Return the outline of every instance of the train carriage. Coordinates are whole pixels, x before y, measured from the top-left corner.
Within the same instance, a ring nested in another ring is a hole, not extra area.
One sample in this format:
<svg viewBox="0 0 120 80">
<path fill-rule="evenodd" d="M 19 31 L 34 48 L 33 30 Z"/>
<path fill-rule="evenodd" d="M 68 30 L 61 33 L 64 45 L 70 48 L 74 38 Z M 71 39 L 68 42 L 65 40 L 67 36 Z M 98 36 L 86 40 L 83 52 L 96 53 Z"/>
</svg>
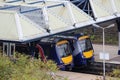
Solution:
<svg viewBox="0 0 120 80">
<path fill-rule="evenodd" d="M 45 38 L 41 39 L 39 45 L 43 48 L 44 54 L 48 60 L 49 59 L 50 59 L 56 62 L 58 67 L 62 70 L 72 69 L 73 65 L 73 60 L 71 48 L 69 43 L 70 42 L 64 39 L 65 38 L 53 37 L 47 37 L 49 38 Z"/>
</svg>

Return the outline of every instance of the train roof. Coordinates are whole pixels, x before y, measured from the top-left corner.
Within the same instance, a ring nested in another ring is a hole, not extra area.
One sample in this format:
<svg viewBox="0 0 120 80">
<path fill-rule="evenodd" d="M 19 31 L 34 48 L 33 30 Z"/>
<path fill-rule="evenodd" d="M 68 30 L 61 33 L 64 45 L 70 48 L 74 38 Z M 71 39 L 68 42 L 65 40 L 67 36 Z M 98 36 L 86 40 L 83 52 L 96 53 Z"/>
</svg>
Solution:
<svg viewBox="0 0 120 80">
<path fill-rule="evenodd" d="M 82 33 L 66 33 L 68 34 L 64 34 L 62 35 L 69 39 L 69 38 L 73 39 L 72 38 L 77 40 L 78 38 L 82 36 L 87 36 Z"/>
<path fill-rule="evenodd" d="M 64 38 L 55 36 L 51 36 L 51 37 L 42 38 L 40 41 L 40 43 L 45 43 L 52 44 L 50 43 L 55 44 L 58 42 L 62 40 L 67 40 Z"/>
</svg>

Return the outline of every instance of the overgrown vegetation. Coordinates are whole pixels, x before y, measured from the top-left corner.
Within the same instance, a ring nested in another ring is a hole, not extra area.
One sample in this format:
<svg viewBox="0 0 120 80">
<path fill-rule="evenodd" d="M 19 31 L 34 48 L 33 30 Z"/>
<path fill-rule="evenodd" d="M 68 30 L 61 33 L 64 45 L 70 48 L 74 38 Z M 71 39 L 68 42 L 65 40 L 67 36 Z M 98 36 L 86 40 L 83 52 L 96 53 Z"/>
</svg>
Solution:
<svg viewBox="0 0 120 80">
<path fill-rule="evenodd" d="M 120 68 L 116 69 L 115 68 L 112 72 L 106 73 L 106 80 L 120 80 Z M 96 80 L 103 80 L 102 77 L 100 78 L 96 78 Z"/>
<path fill-rule="evenodd" d="M 120 69 L 114 69 L 112 73 L 109 75 L 111 76 L 120 78 Z"/>
<path fill-rule="evenodd" d="M 118 38 L 115 34 L 115 37 L 113 33 L 112 37 L 111 34 L 107 34 L 109 35 L 105 35 L 105 43 L 107 44 L 114 45 L 118 45 Z M 99 34 L 92 34 L 90 37 L 93 43 L 102 44 L 102 40 L 103 42 L 102 37 L 102 33 L 101 35 Z M 114 36 L 114 37 L 113 38 L 113 36 Z"/>
<path fill-rule="evenodd" d="M 53 79 L 53 76 L 50 75 L 52 71 L 53 72 L 57 71 L 57 69 L 56 65 L 53 61 L 49 61 L 46 63 L 44 63 L 38 59 L 30 59 L 28 56 L 19 54 L 17 52 L 16 59 L 11 59 L 9 58 L 10 57 L 4 56 L 0 54 L 0 80 L 56 80 L 55 76 Z M 57 80 L 61 80 L 62 79 L 58 79 L 57 77 Z"/>
</svg>

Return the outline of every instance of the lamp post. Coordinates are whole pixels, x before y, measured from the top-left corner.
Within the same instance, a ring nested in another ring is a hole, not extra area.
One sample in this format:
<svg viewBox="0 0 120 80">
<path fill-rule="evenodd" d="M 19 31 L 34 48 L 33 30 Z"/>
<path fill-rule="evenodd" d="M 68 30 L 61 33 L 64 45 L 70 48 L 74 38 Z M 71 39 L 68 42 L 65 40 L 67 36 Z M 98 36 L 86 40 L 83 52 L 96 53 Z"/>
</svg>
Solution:
<svg viewBox="0 0 120 80">
<path fill-rule="evenodd" d="M 99 28 L 103 30 L 102 35 L 103 33 L 103 55 L 104 53 L 103 58 L 103 80 L 105 80 L 105 29 L 107 29 L 115 26 L 113 25 L 115 24 L 110 24 L 110 25 L 106 27 L 102 27 L 96 24 L 93 24 L 94 27 Z"/>
</svg>

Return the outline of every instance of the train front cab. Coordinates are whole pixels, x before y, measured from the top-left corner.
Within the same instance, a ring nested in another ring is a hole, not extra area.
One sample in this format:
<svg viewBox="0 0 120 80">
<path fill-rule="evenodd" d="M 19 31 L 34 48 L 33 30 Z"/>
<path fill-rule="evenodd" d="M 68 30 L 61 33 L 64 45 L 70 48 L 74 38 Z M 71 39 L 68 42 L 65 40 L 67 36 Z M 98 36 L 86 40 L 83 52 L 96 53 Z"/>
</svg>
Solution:
<svg viewBox="0 0 120 80">
<path fill-rule="evenodd" d="M 86 61 L 88 64 L 94 61 L 94 52 L 92 44 L 90 39 L 89 36 L 83 36 L 79 38 L 79 42 L 81 47 L 82 53 L 83 51 L 83 56 L 86 60 Z"/>
<path fill-rule="evenodd" d="M 56 51 L 62 62 L 62 65 L 64 65 L 64 68 L 62 69 L 71 69 L 73 66 L 73 62 L 72 64 L 73 60 L 72 54 L 69 42 L 66 40 L 64 40 L 62 41 L 57 42 L 56 47 Z M 61 68 L 61 62 L 60 65 L 57 66 Z"/>
<path fill-rule="evenodd" d="M 47 58 L 47 59 L 51 59 L 51 60 L 55 61 L 55 62 L 57 65 L 59 69 L 63 70 L 72 69 L 73 65 L 73 59 L 71 50 L 69 42 L 66 40 L 60 40 L 56 42 L 53 41 L 51 42 L 46 43 L 48 42 L 42 42 L 38 45 L 41 45 L 44 51 L 44 53 Z"/>
<path fill-rule="evenodd" d="M 93 61 L 94 63 L 94 53 L 93 55 L 94 52 L 92 44 L 90 40 L 89 36 L 79 36 L 75 42 L 74 41 L 73 45 L 75 49 L 73 50 L 74 64 L 76 66 L 82 66 L 80 67 L 85 66 L 89 66 Z"/>
</svg>

